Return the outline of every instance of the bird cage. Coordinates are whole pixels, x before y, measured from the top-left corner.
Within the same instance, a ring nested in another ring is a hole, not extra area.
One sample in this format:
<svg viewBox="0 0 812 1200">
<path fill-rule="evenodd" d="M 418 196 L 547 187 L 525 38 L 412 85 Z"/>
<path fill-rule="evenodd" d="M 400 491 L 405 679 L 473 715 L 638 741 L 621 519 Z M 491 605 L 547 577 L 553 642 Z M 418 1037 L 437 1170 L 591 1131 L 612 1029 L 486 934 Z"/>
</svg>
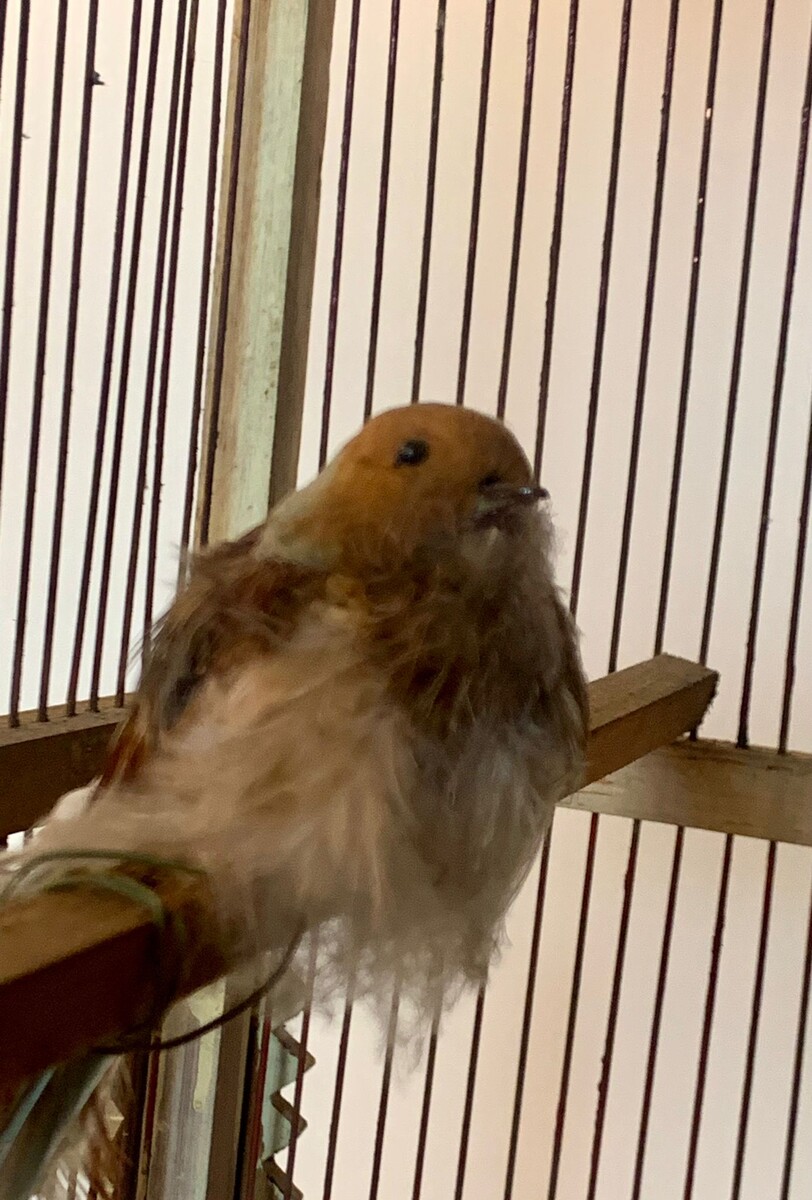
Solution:
<svg viewBox="0 0 812 1200">
<path fill-rule="evenodd" d="M 550 492 L 559 536 L 558 574 L 582 633 L 592 706 L 589 784 L 561 805 L 541 856 L 508 918 L 508 942 L 485 990 L 463 999 L 417 1043 L 400 1040 L 396 983 L 384 1030 L 346 994 L 329 1017 L 308 1008 L 279 1026 L 270 996 L 188 1047 L 136 1058 L 123 1132 L 130 1168 L 122 1200 L 355 1200 L 530 1200 L 797 1200 L 812 1187 L 812 1054 L 806 1050 L 812 952 L 812 616 L 806 553 L 812 480 L 812 171 L 808 170 L 812 61 L 812 0 L 174 0 L 0 0 L 0 696 L 0 837 L 15 846 L 61 795 L 92 780 L 134 685 L 153 621 L 172 598 L 188 549 L 241 533 L 323 462 L 371 413 L 412 400 L 454 401 L 506 419 Z M 48 937 L 25 970 L 0 966 L 0 1113 L 7 1072 L 38 1069 L 125 1028 L 150 958 L 138 921 L 102 930 L 98 896 Z M 199 1024 L 230 1007 L 223 987 L 195 1003 Z M 63 1178 L 64 1196 L 85 1200 L 86 1179 Z"/>
</svg>

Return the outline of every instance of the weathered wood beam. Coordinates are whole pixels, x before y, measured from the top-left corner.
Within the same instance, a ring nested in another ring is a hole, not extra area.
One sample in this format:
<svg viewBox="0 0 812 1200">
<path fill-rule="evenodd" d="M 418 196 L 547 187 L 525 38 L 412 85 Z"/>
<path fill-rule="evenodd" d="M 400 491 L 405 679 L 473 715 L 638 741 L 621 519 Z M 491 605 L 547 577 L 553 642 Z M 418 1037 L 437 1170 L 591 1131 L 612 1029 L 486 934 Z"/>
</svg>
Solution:
<svg viewBox="0 0 812 1200">
<path fill-rule="evenodd" d="M 44 894 L 0 909 L 0 1073 L 5 1081 L 19 1080 L 142 1023 L 154 1007 L 157 976 L 155 930 L 140 906 L 96 890 Z M 604 770 L 615 770 L 698 726 L 713 695 L 718 680 L 714 672 L 679 659 L 663 655 L 591 684 L 592 715 L 587 782 L 593 782 Z M 222 969 L 221 950 L 211 942 L 213 923 L 206 920 L 207 898 L 206 887 L 183 877 L 155 881 L 166 908 L 177 914 L 190 929 L 189 960 L 184 959 L 185 976 L 181 990 L 186 993 L 214 979 Z"/>
<path fill-rule="evenodd" d="M 724 742 L 686 740 L 671 746 L 665 746 L 593 783 L 564 802 L 567 807 L 589 811 L 812 846 L 812 755 L 784 754 L 761 748 L 741 749 Z"/>
<path fill-rule="evenodd" d="M 111 735 L 127 710 L 115 707 L 113 699 L 100 701 L 98 713 L 88 711 L 69 717 L 64 708 L 53 709 L 47 722 L 38 721 L 36 711 L 21 714 L 20 726 L 14 729 L 0 727 L 0 838 L 28 828 L 44 815 L 62 795 L 89 782 L 99 773 Z"/>
</svg>

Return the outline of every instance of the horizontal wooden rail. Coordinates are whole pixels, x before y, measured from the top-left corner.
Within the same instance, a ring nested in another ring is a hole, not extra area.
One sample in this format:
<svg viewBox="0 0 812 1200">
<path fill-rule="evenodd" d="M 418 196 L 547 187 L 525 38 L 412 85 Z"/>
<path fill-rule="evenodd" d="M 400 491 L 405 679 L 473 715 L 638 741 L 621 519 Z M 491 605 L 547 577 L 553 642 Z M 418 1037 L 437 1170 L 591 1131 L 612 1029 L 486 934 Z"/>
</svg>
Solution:
<svg viewBox="0 0 812 1200">
<path fill-rule="evenodd" d="M 782 754 L 763 748 L 740 749 L 726 742 L 686 740 L 660 749 L 594 783 L 564 802 L 566 806 L 583 810 L 804 845 L 812 847 L 812 754 Z"/>
<path fill-rule="evenodd" d="M 6 1095 L 15 1083 L 142 1023 L 155 1005 L 156 953 L 154 929 L 139 906 L 103 892 L 49 893 L 0 908 L 0 1076 Z M 668 656 L 661 656 L 592 683 L 590 690 L 592 717 L 586 782 L 591 782 L 684 735 L 699 724 L 716 690 L 717 674 L 693 663 Z M 190 948 L 182 990 L 186 993 L 213 980 L 223 969 L 221 950 L 211 943 L 211 922 L 206 923 L 206 888 L 182 877 L 154 881 L 167 909 L 177 912 L 190 929 Z"/>
<path fill-rule="evenodd" d="M 38 721 L 36 711 L 21 713 L 19 728 L 0 727 L 0 838 L 30 827 L 45 814 L 62 795 L 87 783 L 98 774 L 113 732 L 126 712 L 111 700 L 100 700 L 98 712 L 83 711 L 69 717 L 64 707 L 51 710 L 48 721 Z"/>
</svg>

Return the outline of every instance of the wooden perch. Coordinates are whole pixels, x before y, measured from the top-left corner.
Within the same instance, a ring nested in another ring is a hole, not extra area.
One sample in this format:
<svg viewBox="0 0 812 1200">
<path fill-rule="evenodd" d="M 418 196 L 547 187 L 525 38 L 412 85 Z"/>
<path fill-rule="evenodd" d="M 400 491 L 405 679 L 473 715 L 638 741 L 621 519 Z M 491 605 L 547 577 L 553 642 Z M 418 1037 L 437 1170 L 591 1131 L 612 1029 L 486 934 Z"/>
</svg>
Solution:
<svg viewBox="0 0 812 1200">
<path fill-rule="evenodd" d="M 0 839 L 30 827 L 47 812 L 62 795 L 86 784 L 99 773 L 112 734 L 127 710 L 115 706 L 114 700 L 100 700 L 98 712 L 83 711 L 69 717 L 64 707 L 52 709 L 48 721 L 38 721 L 36 711 L 21 714 L 18 728 L 0 728 Z"/>
<path fill-rule="evenodd" d="M 100 891 L 48 893 L 0 908 L 0 1108 L 3 1094 L 49 1065 L 106 1042 L 144 1022 L 154 1010 L 157 975 L 155 929 L 140 906 Z M 664 655 L 596 681 L 589 687 L 592 716 L 586 783 L 591 783 L 692 730 L 699 724 L 716 690 L 717 674 L 693 663 Z M 189 948 L 184 960 L 184 994 L 214 980 L 223 970 L 222 952 L 212 943 L 206 916 L 207 897 L 205 885 L 184 876 L 156 880 L 156 889 L 168 910 L 177 913 L 189 930 Z"/>
</svg>

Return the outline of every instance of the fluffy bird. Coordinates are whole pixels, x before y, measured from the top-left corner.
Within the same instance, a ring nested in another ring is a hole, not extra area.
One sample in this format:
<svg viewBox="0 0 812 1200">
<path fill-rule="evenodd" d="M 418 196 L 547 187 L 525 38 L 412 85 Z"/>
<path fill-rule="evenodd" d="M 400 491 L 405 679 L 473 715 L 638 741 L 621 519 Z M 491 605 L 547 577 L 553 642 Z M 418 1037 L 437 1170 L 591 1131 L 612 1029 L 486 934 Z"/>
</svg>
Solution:
<svg viewBox="0 0 812 1200">
<path fill-rule="evenodd" d="M 553 579 L 552 526 L 525 454 L 506 426 L 473 410 L 423 403 L 386 412 L 369 421 L 311 484 L 280 502 L 262 525 L 195 558 L 186 583 L 156 631 L 130 717 L 120 730 L 86 813 L 46 825 L 33 848 L 136 850 L 187 860 L 207 870 L 238 959 L 287 943 L 299 929 L 320 930 L 322 995 L 351 975 L 372 1000 L 389 995 L 393 970 L 419 1016 L 466 984 L 482 982 L 500 939 L 504 916 L 538 850 L 556 801 L 579 786 L 587 725 L 586 689 L 574 629 Z"/>
</svg>

